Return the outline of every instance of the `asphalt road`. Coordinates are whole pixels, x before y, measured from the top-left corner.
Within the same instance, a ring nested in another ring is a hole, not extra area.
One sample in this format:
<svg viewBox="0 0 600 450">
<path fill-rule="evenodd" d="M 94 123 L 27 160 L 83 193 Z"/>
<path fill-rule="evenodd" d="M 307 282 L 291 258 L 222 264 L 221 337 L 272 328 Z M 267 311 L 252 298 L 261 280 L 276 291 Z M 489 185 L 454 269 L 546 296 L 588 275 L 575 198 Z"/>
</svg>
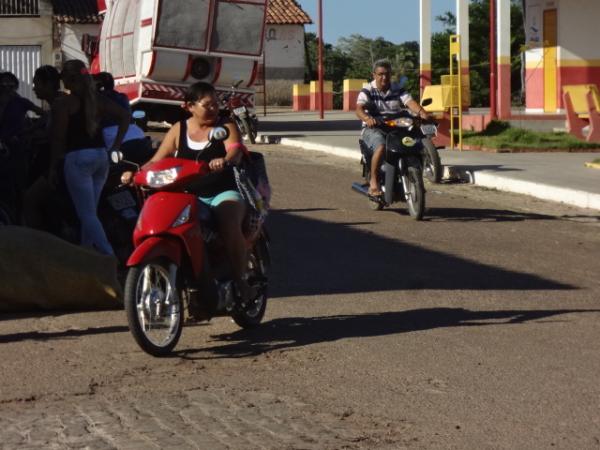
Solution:
<svg viewBox="0 0 600 450">
<path fill-rule="evenodd" d="M 600 448 L 600 278 L 600 218 L 587 211 L 465 185 L 428 186 L 426 221 L 415 223 L 401 206 L 379 212 L 370 211 L 365 198 L 349 189 L 359 176 L 355 162 L 318 153 L 274 145 L 256 147 L 266 154 L 274 190 L 273 209 L 269 219 L 274 263 L 271 296 L 264 323 L 257 331 L 242 331 L 225 318 L 186 328 L 173 358 L 155 359 L 142 353 L 129 335 L 123 311 L 0 317 L 0 448 L 102 448 L 297 449 Z"/>
</svg>

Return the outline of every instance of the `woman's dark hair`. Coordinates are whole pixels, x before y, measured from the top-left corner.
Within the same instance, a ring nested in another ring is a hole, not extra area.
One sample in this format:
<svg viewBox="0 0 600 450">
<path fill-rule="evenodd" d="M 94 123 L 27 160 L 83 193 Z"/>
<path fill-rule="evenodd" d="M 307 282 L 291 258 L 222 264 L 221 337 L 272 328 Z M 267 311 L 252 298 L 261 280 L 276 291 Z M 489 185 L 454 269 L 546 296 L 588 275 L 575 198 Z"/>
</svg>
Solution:
<svg viewBox="0 0 600 450">
<path fill-rule="evenodd" d="M 114 79 L 111 73 L 107 72 L 99 72 L 93 76 L 95 82 L 97 83 L 98 87 L 104 90 L 114 90 Z"/>
<path fill-rule="evenodd" d="M 44 82 L 50 83 L 53 90 L 58 91 L 60 88 L 60 75 L 58 71 L 55 67 L 48 65 L 42 65 L 35 71 L 34 75 L 34 79 L 38 79 Z"/>
<path fill-rule="evenodd" d="M 215 88 L 211 84 L 204 82 L 197 82 L 188 87 L 184 95 L 184 101 L 187 103 L 193 103 L 206 96 L 215 93 Z"/>
<path fill-rule="evenodd" d="M 63 65 L 62 76 L 64 82 L 64 77 L 67 76 L 71 78 L 75 84 L 76 88 L 70 92 L 80 98 L 82 104 L 82 108 L 85 114 L 86 128 L 89 136 L 94 136 L 99 126 L 99 121 L 97 111 L 97 101 L 95 85 L 89 72 L 85 64 L 79 60 L 68 60 Z"/>
</svg>

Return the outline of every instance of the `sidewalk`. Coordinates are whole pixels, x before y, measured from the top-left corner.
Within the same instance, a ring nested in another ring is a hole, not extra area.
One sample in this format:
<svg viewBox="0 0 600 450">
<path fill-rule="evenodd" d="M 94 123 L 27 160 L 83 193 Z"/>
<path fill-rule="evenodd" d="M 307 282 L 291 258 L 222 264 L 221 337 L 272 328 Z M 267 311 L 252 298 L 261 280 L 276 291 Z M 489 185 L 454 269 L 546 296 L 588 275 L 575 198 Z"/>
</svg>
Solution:
<svg viewBox="0 0 600 450">
<path fill-rule="evenodd" d="M 574 206 L 600 210 L 600 170 L 586 167 L 584 163 L 600 158 L 600 153 L 491 153 L 475 151 L 446 150 L 440 150 L 441 161 L 445 168 L 445 177 L 458 178 L 485 187 L 534 196 L 541 199 L 565 203 Z M 339 156 L 358 160 L 360 156 L 357 141 L 360 134 L 360 123 L 352 112 L 327 111 L 322 121 L 317 113 L 276 112 L 265 116 L 259 115 L 259 138 L 265 142 L 274 141 L 285 145 L 325 152 Z"/>
</svg>

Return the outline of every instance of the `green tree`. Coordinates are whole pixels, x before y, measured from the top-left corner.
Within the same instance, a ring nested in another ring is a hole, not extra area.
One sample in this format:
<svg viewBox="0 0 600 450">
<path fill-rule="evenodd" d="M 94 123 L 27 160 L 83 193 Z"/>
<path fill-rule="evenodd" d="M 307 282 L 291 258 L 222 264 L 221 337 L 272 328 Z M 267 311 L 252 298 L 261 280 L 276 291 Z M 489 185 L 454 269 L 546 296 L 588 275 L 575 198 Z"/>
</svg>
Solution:
<svg viewBox="0 0 600 450">
<path fill-rule="evenodd" d="M 472 0 L 469 5 L 469 26 L 470 46 L 469 50 L 471 107 L 489 106 L 489 78 L 490 74 L 489 57 L 489 0 Z M 522 6 L 522 0 L 511 0 L 511 93 L 514 101 L 521 105 L 522 91 L 521 72 L 522 66 L 521 55 L 522 47 L 525 41 L 524 32 Z M 444 25 L 443 32 L 434 33 L 432 37 L 432 50 L 433 82 L 439 82 L 439 75 L 448 73 L 449 61 L 449 36 L 455 33 L 456 27 L 456 18 L 450 11 L 435 18 Z"/>
</svg>

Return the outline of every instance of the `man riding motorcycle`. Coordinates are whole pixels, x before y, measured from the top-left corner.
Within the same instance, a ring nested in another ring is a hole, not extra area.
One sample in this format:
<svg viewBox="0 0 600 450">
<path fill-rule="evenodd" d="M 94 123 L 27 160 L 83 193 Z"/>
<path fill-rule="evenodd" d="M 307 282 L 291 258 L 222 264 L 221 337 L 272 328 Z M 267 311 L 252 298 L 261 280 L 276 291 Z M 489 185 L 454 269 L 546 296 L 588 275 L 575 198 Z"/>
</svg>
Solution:
<svg viewBox="0 0 600 450">
<path fill-rule="evenodd" d="M 398 85 L 391 83 L 392 68 L 389 61 L 383 59 L 375 62 L 373 66 L 373 80 L 368 88 L 362 89 L 357 98 L 356 115 L 363 122 L 362 139 L 372 152 L 369 186 L 369 195 L 377 197 L 382 195 L 378 173 L 382 160 L 385 148 L 386 137 L 385 132 L 377 127 L 380 122 L 391 116 L 398 113 L 407 108 L 415 114 L 424 119 L 428 119 L 429 115 L 412 97 L 405 89 Z"/>
</svg>

